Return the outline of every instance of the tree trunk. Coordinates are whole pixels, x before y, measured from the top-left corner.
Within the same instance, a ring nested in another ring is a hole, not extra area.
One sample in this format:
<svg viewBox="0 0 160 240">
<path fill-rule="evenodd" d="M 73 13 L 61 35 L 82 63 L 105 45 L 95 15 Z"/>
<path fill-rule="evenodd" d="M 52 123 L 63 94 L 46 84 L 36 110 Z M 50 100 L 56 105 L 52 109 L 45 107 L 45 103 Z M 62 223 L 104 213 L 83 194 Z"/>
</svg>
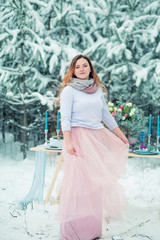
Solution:
<svg viewBox="0 0 160 240">
<path fill-rule="evenodd" d="M 22 124 L 23 127 L 21 133 L 21 141 L 22 139 L 21 151 L 23 151 L 23 159 L 27 158 L 26 157 L 27 138 L 27 129 L 26 131 L 27 123 L 27 114 L 25 101 L 23 97 L 26 92 L 26 86 L 25 81 L 26 75 L 25 77 L 24 73 L 21 79 L 21 83 L 19 84 L 23 87 L 20 87 L 20 91 L 22 91 L 22 95 L 23 109 Z M 23 8 L 23 2 L 24 1 L 20 0 L 20 21 L 21 39 L 21 46 L 20 44 L 21 52 L 21 62 L 22 68 L 24 65 L 24 34 L 23 27 L 25 23 Z"/>
<path fill-rule="evenodd" d="M 4 144 L 5 142 L 5 110 L 4 103 L 2 103 L 2 140 Z"/>
<path fill-rule="evenodd" d="M 24 112 L 23 117 L 23 125 L 24 129 L 22 131 L 22 144 L 21 148 L 23 152 L 23 159 L 27 158 L 26 157 L 26 153 L 27 143 L 27 130 L 26 132 L 27 121 L 26 106 L 24 103 L 23 108 Z"/>
</svg>

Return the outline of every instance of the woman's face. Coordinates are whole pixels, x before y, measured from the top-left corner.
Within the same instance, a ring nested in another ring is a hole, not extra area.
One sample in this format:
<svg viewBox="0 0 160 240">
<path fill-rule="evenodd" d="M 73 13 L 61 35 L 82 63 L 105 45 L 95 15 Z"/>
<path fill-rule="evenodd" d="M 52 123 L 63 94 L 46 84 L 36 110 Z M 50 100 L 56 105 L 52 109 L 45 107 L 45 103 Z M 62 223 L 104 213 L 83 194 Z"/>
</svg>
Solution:
<svg viewBox="0 0 160 240">
<path fill-rule="evenodd" d="M 85 58 L 82 58 L 78 59 L 76 63 L 75 68 L 74 74 L 77 78 L 87 80 L 85 79 L 89 79 L 89 75 L 91 71 L 91 69 L 88 62 Z"/>
</svg>

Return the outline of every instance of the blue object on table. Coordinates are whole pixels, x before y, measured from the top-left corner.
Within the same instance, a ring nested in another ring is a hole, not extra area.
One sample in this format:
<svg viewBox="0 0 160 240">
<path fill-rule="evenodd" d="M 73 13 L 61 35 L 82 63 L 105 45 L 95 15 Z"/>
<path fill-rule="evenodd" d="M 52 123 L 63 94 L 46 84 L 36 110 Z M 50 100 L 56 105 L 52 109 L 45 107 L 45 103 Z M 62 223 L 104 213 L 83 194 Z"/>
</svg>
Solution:
<svg viewBox="0 0 160 240">
<path fill-rule="evenodd" d="M 157 116 L 157 136 L 159 136 L 159 116 Z"/>
<path fill-rule="evenodd" d="M 132 151 L 137 154 L 144 155 L 155 155 L 160 154 L 156 151 L 149 151 L 137 150 Z"/>
<path fill-rule="evenodd" d="M 141 131 L 140 134 L 140 140 L 141 144 L 140 147 L 141 149 L 145 149 L 146 147 L 146 145 L 144 145 L 145 136 L 145 132 L 143 131 Z"/>
<path fill-rule="evenodd" d="M 59 111 L 57 111 L 57 130 L 59 130 Z"/>
<path fill-rule="evenodd" d="M 151 133 L 151 113 L 149 117 L 149 122 L 148 135 L 152 134 Z"/>
<path fill-rule="evenodd" d="M 48 129 L 47 120 L 48 122 L 47 117 L 47 110 L 45 113 L 45 130 L 49 130 Z"/>
<path fill-rule="evenodd" d="M 141 131 L 140 134 L 140 142 L 143 143 L 145 138 L 145 132 Z"/>
<path fill-rule="evenodd" d="M 21 201 L 19 203 L 22 207 L 22 208 L 24 211 L 27 207 L 28 203 L 32 202 L 33 201 L 39 201 L 39 202 L 43 201 L 43 195 L 44 183 L 45 177 L 46 159 L 46 153 L 41 151 L 41 152 L 36 151 L 35 169 L 34 176 L 31 188 L 29 192 L 25 198 Z"/>
<path fill-rule="evenodd" d="M 58 146 L 45 146 L 45 149 L 52 150 L 62 150 L 62 147 Z"/>
</svg>

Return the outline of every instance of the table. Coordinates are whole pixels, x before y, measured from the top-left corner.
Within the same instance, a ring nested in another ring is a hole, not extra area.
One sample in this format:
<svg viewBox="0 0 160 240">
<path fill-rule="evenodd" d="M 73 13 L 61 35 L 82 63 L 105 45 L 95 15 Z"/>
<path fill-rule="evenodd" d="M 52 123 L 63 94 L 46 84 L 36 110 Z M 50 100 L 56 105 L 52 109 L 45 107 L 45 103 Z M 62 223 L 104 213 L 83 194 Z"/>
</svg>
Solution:
<svg viewBox="0 0 160 240">
<path fill-rule="evenodd" d="M 47 195 L 44 201 L 44 204 L 48 203 L 48 202 L 50 199 L 51 194 L 56 181 L 57 176 L 59 172 L 60 168 L 63 163 L 63 161 L 62 150 L 58 149 L 46 149 L 45 147 L 41 147 L 37 146 L 39 147 L 34 147 L 29 150 L 34 151 L 42 151 L 47 153 L 48 154 L 61 153 L 57 164 L 56 169 L 53 176 L 48 190 Z M 57 201 L 50 201 L 50 204 L 58 204 L 59 202 L 59 198 L 57 198 Z"/>
<path fill-rule="evenodd" d="M 44 201 L 44 204 L 48 203 L 50 199 L 51 194 L 56 181 L 57 176 L 61 166 L 63 163 L 63 159 L 62 150 L 50 149 L 46 149 L 45 147 L 41 147 L 37 146 L 38 147 L 34 147 L 29 150 L 34 151 L 42 151 L 47 153 L 48 154 L 61 153 L 53 176 L 52 179 L 51 183 L 48 190 L 47 195 Z M 156 155 L 143 155 L 137 154 L 130 152 L 128 153 L 128 157 L 140 157 L 145 158 L 143 157 L 152 158 L 150 157 L 155 158 L 160 158 L 160 154 Z M 59 202 L 59 198 L 58 196 L 57 201 L 50 201 L 51 206 L 53 204 L 58 204 Z"/>
<path fill-rule="evenodd" d="M 140 157 L 145 158 L 143 157 L 152 158 L 160 158 L 160 154 L 154 155 L 143 155 L 137 154 L 130 152 L 128 155 L 128 157 Z"/>
</svg>

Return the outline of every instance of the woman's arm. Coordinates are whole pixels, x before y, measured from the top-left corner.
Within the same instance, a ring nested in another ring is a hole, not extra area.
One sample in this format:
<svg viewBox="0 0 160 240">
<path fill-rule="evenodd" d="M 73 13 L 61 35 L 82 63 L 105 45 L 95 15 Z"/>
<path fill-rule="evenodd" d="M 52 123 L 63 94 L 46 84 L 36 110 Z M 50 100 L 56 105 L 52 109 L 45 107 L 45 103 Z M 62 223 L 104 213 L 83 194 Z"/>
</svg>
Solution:
<svg viewBox="0 0 160 240">
<path fill-rule="evenodd" d="M 64 139 L 66 146 L 67 149 L 66 149 L 69 154 L 77 156 L 76 151 L 76 150 L 72 143 L 71 138 L 71 125 L 70 125 L 72 110 L 73 98 L 72 91 L 72 87 L 65 87 L 62 91 L 60 99 L 60 104 L 61 122 L 62 130 Z"/>
<path fill-rule="evenodd" d="M 109 111 L 108 105 L 107 104 L 104 98 L 104 96 L 102 90 L 101 91 L 101 99 L 103 104 L 102 111 L 102 120 L 105 124 L 111 131 L 117 127 L 118 127 L 118 125 L 115 120 L 114 118 Z"/>
<path fill-rule="evenodd" d="M 77 156 L 77 153 L 75 148 L 72 143 L 71 139 L 71 135 L 70 131 L 65 131 L 63 132 L 64 140 L 66 145 L 67 151 L 69 154 Z"/>
<path fill-rule="evenodd" d="M 114 118 L 109 111 L 109 109 L 107 103 L 105 101 L 104 96 L 102 90 L 101 93 L 101 98 L 103 103 L 102 114 L 102 120 L 109 129 L 126 144 L 129 144 L 129 142 L 125 135 L 123 133 L 118 126 L 118 125 L 115 120 Z"/>
<path fill-rule="evenodd" d="M 62 132 L 65 131 L 71 131 L 71 125 L 70 125 L 72 110 L 73 100 L 72 87 L 66 87 L 62 90 L 60 98 L 60 108 L 61 120 Z"/>
<path fill-rule="evenodd" d="M 123 133 L 120 129 L 121 128 L 117 127 L 111 131 L 120 138 L 125 144 L 129 144 L 129 142 L 125 135 Z"/>
</svg>

